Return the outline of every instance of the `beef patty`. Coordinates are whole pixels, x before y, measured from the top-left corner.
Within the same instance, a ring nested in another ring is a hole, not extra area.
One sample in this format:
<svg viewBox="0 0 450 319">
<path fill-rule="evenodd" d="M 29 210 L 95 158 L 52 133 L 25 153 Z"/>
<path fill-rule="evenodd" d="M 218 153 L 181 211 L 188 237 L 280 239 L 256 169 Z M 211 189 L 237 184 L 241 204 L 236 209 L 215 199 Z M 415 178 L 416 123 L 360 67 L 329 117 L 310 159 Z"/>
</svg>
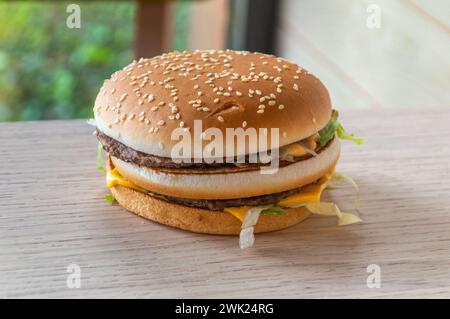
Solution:
<svg viewBox="0 0 450 319">
<path fill-rule="evenodd" d="M 233 163 L 219 162 L 208 163 L 204 162 L 199 163 L 191 162 L 173 162 L 171 158 L 167 157 L 162 157 L 145 153 L 135 150 L 112 138 L 97 129 L 95 133 L 103 148 L 107 152 L 112 156 L 120 159 L 126 162 L 133 163 L 139 166 L 162 169 L 183 169 L 187 168 L 192 169 L 201 169 L 206 173 L 209 169 L 213 170 L 222 169 L 232 169 L 233 171 L 256 170 L 266 164 L 252 163 L 248 163 L 248 158 L 246 158 L 246 164 L 237 165 Z M 296 157 L 291 161 L 286 161 L 280 160 L 279 167 L 283 167 L 302 160 L 312 157 L 312 155 L 308 154 L 300 157 Z M 318 153 L 324 148 L 320 148 L 315 151 Z M 201 173 L 192 171 L 192 173 Z"/>
<path fill-rule="evenodd" d="M 150 196 L 172 203 L 185 206 L 210 210 L 215 211 L 223 211 L 227 207 L 254 206 L 274 205 L 284 198 L 300 192 L 304 187 L 318 183 L 315 180 L 313 183 L 293 189 L 281 192 L 244 198 L 217 200 L 194 199 L 190 199 L 174 197 L 151 192 L 146 193 Z"/>
</svg>

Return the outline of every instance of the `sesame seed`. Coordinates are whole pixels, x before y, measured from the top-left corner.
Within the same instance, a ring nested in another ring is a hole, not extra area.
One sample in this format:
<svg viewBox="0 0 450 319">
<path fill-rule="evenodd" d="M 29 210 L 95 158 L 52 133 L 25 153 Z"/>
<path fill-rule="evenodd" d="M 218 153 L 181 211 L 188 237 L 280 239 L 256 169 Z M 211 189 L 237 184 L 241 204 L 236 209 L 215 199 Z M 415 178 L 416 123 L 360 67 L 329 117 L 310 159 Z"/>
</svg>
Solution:
<svg viewBox="0 0 450 319">
<path fill-rule="evenodd" d="M 152 102 L 154 99 L 154 95 L 153 94 L 149 94 L 147 99 L 148 99 L 149 102 Z"/>
<path fill-rule="evenodd" d="M 218 98 L 216 98 L 212 101 L 216 104 L 218 104 L 220 101 L 220 99 Z"/>
<path fill-rule="evenodd" d="M 242 92 L 238 91 L 235 92 L 237 96 L 242 96 Z"/>
<path fill-rule="evenodd" d="M 244 129 L 247 125 L 247 122 L 245 121 L 242 122 L 242 126 Z"/>
<path fill-rule="evenodd" d="M 111 90 L 111 94 L 114 94 L 116 91 L 116 89 L 114 88 L 112 89 Z"/>
<path fill-rule="evenodd" d="M 180 127 L 183 128 L 185 124 L 182 120 L 179 124 Z"/>
<path fill-rule="evenodd" d="M 265 112 L 263 111 L 265 110 L 261 109 L 257 111 L 258 114 L 262 114 Z"/>
<path fill-rule="evenodd" d="M 276 103 L 276 101 L 272 100 L 268 102 L 269 107 L 270 106 L 274 106 Z"/>
<path fill-rule="evenodd" d="M 282 104 L 281 103 L 278 107 L 279 110 L 283 110 L 285 106 Z"/>
<path fill-rule="evenodd" d="M 259 90 L 255 90 L 255 92 L 257 95 L 261 95 L 263 93 Z"/>
<path fill-rule="evenodd" d="M 297 91 L 299 90 L 297 89 L 299 89 L 297 84 L 294 84 L 293 87 L 294 90 Z"/>
<path fill-rule="evenodd" d="M 165 121 L 163 120 L 161 120 L 157 122 L 157 125 L 161 126 L 165 124 Z"/>
<path fill-rule="evenodd" d="M 265 109 L 265 105 L 263 104 L 262 104 L 257 107 L 260 109 Z"/>
<path fill-rule="evenodd" d="M 227 96 L 228 97 L 232 95 L 228 92 L 224 92 L 223 95 L 223 96 Z"/>
<path fill-rule="evenodd" d="M 224 122 L 224 118 L 222 116 L 218 116 L 217 118 L 220 122 Z"/>
<path fill-rule="evenodd" d="M 260 100 L 261 103 L 265 101 L 267 99 L 265 97 L 261 97 Z"/>
<path fill-rule="evenodd" d="M 160 101 L 158 104 L 158 106 L 164 106 L 165 104 L 165 102 L 164 101 Z"/>
</svg>

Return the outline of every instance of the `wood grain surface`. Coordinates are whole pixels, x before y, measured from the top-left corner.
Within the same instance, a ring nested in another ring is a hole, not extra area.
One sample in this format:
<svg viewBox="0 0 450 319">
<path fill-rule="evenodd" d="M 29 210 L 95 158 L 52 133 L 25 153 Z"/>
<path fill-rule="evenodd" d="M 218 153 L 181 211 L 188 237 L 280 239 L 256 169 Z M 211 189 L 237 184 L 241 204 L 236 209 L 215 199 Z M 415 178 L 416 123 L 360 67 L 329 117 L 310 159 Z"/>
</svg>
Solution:
<svg viewBox="0 0 450 319">
<path fill-rule="evenodd" d="M 313 298 L 322 297 L 392 297 L 450 297 L 450 109 L 405 112 L 367 111 L 350 111 L 342 114 L 342 121 L 347 128 L 369 140 L 363 147 L 344 142 L 342 156 L 338 169 L 351 175 L 361 187 L 361 214 L 365 223 L 337 228 L 335 218 L 314 217 L 287 230 L 257 236 L 255 247 L 240 251 L 237 237 L 198 235 L 174 229 L 147 221 L 102 200 L 107 191 L 102 173 L 96 170 L 96 138 L 90 134 L 94 129 L 81 121 L 56 121 L 0 124 L 0 297 L 12 298 L 35 297 L 150 297 L 154 298 L 171 297 Z M 66 288 L 67 266 L 74 263 L 81 267 L 81 288 Z M 381 269 L 381 288 L 367 288 L 368 264 L 378 264 Z M 345 207 L 352 202 L 352 192 L 344 187 L 333 192 L 332 199 Z"/>
</svg>

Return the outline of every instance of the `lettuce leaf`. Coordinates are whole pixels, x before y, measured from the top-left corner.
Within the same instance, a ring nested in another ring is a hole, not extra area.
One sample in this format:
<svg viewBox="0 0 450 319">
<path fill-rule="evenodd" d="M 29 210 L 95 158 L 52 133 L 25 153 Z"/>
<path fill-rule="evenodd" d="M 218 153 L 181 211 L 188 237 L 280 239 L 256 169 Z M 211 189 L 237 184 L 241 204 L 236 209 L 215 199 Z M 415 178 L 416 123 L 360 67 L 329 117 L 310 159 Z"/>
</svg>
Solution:
<svg viewBox="0 0 450 319">
<path fill-rule="evenodd" d="M 115 200 L 115 199 L 114 195 L 110 194 L 106 194 L 104 197 L 105 201 L 110 204 L 112 204 Z"/>
<path fill-rule="evenodd" d="M 340 139 L 352 141 L 357 144 L 363 144 L 366 140 L 362 138 L 355 137 L 353 133 L 348 133 L 338 121 L 338 116 L 339 114 L 337 110 L 332 110 L 331 118 L 327 125 L 323 129 L 319 131 L 319 138 L 318 142 L 321 147 L 325 146 L 333 137 L 336 133 Z"/>
<path fill-rule="evenodd" d="M 333 137 L 339 125 L 338 121 L 337 120 L 339 112 L 335 110 L 332 110 L 332 114 L 330 120 L 324 128 L 319 131 L 319 138 L 318 142 L 321 147 L 325 146 Z"/>
<path fill-rule="evenodd" d="M 355 137 L 353 133 L 350 133 L 346 132 L 346 131 L 340 123 L 339 122 L 336 132 L 337 134 L 340 139 L 353 141 L 355 143 L 359 145 L 364 143 L 366 140 L 363 138 L 359 138 Z"/>
<path fill-rule="evenodd" d="M 101 171 L 106 172 L 106 170 L 104 166 L 103 157 L 103 148 L 101 143 L 99 141 L 97 148 L 97 169 Z"/>
<path fill-rule="evenodd" d="M 261 214 L 264 215 L 269 215 L 282 216 L 287 215 L 287 212 L 283 209 L 281 207 L 277 206 L 274 205 L 261 211 Z"/>
</svg>

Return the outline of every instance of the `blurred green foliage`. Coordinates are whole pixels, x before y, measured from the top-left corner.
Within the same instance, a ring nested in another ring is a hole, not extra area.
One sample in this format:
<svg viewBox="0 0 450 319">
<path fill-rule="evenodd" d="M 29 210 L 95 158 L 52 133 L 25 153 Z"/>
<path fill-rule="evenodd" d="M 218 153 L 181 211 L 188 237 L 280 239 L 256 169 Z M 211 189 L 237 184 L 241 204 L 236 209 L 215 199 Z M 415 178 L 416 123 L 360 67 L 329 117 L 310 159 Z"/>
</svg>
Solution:
<svg viewBox="0 0 450 319">
<path fill-rule="evenodd" d="M 69 29 L 66 25 L 67 16 L 66 9 L 69 2 L 15 2 L 0 2 L 0 121 L 78 118 L 86 118 L 91 116 L 93 102 L 104 79 L 116 70 L 128 64 L 133 58 L 133 35 L 135 2 L 79 2 L 81 9 L 81 29 Z"/>
</svg>

